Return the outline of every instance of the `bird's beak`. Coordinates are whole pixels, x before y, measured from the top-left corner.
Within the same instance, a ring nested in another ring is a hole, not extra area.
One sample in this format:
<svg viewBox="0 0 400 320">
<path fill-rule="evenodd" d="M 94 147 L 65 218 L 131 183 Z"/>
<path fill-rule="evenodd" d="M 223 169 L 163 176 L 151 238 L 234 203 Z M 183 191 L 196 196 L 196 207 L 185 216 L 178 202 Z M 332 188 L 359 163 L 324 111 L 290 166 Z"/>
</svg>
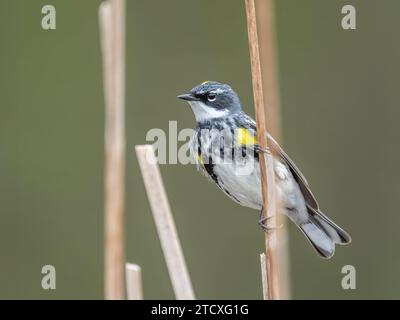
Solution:
<svg viewBox="0 0 400 320">
<path fill-rule="evenodd" d="M 184 94 L 177 96 L 177 98 L 187 101 L 197 101 L 201 100 L 190 93 L 186 93 L 188 94 Z"/>
</svg>

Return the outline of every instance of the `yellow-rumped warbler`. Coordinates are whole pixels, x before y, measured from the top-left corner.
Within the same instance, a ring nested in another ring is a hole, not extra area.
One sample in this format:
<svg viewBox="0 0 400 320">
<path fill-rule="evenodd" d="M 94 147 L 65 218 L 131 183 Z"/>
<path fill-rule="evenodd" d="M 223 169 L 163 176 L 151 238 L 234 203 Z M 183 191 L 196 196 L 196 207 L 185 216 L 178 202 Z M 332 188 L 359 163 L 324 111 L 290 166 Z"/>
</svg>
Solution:
<svg viewBox="0 0 400 320">
<path fill-rule="evenodd" d="M 273 138 L 268 134 L 268 150 L 263 150 L 257 145 L 255 121 L 243 112 L 239 98 L 229 85 L 216 82 L 207 81 L 193 88 L 189 93 L 177 97 L 189 102 L 196 119 L 196 130 L 191 143 L 191 150 L 199 170 L 214 181 L 221 190 L 233 200 L 241 205 L 255 209 L 261 210 L 260 224 L 265 228 L 263 215 L 260 171 L 258 159 L 259 152 L 271 152 L 273 159 L 276 192 L 284 212 L 302 231 L 319 254 L 326 259 L 333 256 L 335 249 L 335 244 L 347 244 L 351 242 L 350 236 L 320 211 L 318 204 L 306 180 L 301 172 Z"/>
</svg>

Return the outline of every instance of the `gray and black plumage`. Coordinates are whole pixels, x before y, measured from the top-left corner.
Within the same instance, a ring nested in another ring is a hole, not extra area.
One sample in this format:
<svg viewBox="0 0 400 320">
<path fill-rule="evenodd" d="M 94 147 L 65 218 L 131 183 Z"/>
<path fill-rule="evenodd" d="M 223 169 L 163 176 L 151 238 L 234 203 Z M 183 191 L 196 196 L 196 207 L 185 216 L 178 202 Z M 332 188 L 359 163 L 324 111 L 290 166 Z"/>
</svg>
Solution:
<svg viewBox="0 0 400 320">
<path fill-rule="evenodd" d="M 256 140 L 256 125 L 254 120 L 243 112 L 239 98 L 229 85 L 207 81 L 193 88 L 189 93 L 178 96 L 178 98 L 188 101 L 196 118 L 196 130 L 191 142 L 191 150 L 199 170 L 208 177 L 227 195 L 234 201 L 244 206 L 262 211 L 262 200 L 260 170 L 258 160 L 260 152 L 267 152 L 260 149 Z M 320 211 L 319 206 L 304 176 L 275 140 L 268 133 L 268 148 L 273 157 L 276 193 L 283 208 L 283 213 L 298 226 L 321 256 L 328 259 L 333 256 L 335 249 L 335 244 L 345 245 L 351 242 L 350 236 Z"/>
</svg>

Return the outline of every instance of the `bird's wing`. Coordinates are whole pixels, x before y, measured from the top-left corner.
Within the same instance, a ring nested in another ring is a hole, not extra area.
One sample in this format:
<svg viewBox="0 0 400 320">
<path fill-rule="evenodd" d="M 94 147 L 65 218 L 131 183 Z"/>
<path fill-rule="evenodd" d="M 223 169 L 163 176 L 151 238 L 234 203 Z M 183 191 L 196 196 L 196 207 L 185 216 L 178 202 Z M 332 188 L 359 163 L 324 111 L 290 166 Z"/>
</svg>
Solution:
<svg viewBox="0 0 400 320">
<path fill-rule="evenodd" d="M 269 133 L 268 135 L 268 148 L 271 153 L 276 157 L 280 159 L 287 165 L 296 181 L 299 185 L 301 191 L 307 204 L 313 209 L 318 210 L 319 206 L 313 194 L 305 177 L 290 158 L 273 138 Z M 241 126 L 251 129 L 249 131 L 256 137 L 256 125 L 255 121 L 251 118 L 246 115 L 242 117 Z M 255 139 L 255 143 L 253 147 L 256 152 L 268 152 L 268 150 L 264 150 L 257 144 Z"/>
<path fill-rule="evenodd" d="M 312 209 L 318 210 L 319 206 L 311 190 L 307 181 L 304 176 L 287 154 L 283 150 L 275 140 L 268 133 L 268 146 L 272 154 L 280 157 L 289 168 L 293 176 L 298 184 L 306 202 Z"/>
</svg>

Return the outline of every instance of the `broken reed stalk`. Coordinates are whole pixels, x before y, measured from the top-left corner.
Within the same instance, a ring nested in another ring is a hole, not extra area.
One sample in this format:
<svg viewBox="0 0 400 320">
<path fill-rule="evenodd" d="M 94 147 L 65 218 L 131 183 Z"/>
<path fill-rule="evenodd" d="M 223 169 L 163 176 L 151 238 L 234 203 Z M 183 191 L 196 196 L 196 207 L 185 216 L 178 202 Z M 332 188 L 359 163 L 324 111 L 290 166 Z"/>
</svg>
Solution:
<svg viewBox="0 0 400 320">
<path fill-rule="evenodd" d="M 268 281 L 266 271 L 267 268 L 266 259 L 265 253 L 261 253 L 263 254 L 260 254 L 260 262 L 261 268 L 262 282 L 263 296 L 264 300 L 268 300 Z"/>
<path fill-rule="evenodd" d="M 127 300 L 143 300 L 142 278 L 141 273 L 141 269 L 139 265 L 131 263 L 126 263 L 125 267 L 126 283 Z"/>
<path fill-rule="evenodd" d="M 159 237 L 175 295 L 178 300 L 194 300 L 195 298 L 191 282 L 178 236 L 166 193 L 163 184 L 162 179 L 152 145 L 143 145 L 135 147 L 148 198 Z"/>
<path fill-rule="evenodd" d="M 266 219 L 267 228 L 271 230 L 265 233 L 266 277 L 268 284 L 263 287 L 268 289 L 263 295 L 269 299 L 280 299 L 278 255 L 277 248 L 277 232 L 273 229 L 277 227 L 276 216 L 276 208 L 275 189 L 274 185 L 275 181 L 272 156 L 266 153 L 260 153 L 259 161 L 261 174 L 263 203 L 264 213 Z M 257 127 L 257 137 L 259 146 L 264 149 L 268 149 L 267 140 L 267 133 L 266 116 L 264 107 L 262 82 L 258 40 L 254 0 L 245 0 L 247 21 L 248 34 L 253 90 Z"/>
<path fill-rule="evenodd" d="M 264 97 L 264 107 L 268 115 L 267 130 L 279 143 L 282 143 L 281 120 L 281 111 L 277 54 L 277 44 L 275 24 L 275 0 L 257 0 L 256 3 L 257 10 L 256 11 L 259 30 L 259 36 L 261 63 Z M 290 293 L 289 252 L 288 248 L 289 244 L 286 220 L 282 215 L 277 215 L 278 225 L 283 225 L 278 231 L 278 251 L 280 262 L 280 287 L 282 299 L 290 299 Z M 281 204 L 277 201 L 278 209 L 279 213 Z"/>
<path fill-rule="evenodd" d="M 125 182 L 125 75 L 125 0 L 108 0 L 100 4 L 99 12 L 100 33 L 103 63 L 103 73 L 105 104 L 105 191 L 105 267 L 105 299 L 124 299 L 124 232 L 123 228 L 124 212 Z"/>
</svg>

